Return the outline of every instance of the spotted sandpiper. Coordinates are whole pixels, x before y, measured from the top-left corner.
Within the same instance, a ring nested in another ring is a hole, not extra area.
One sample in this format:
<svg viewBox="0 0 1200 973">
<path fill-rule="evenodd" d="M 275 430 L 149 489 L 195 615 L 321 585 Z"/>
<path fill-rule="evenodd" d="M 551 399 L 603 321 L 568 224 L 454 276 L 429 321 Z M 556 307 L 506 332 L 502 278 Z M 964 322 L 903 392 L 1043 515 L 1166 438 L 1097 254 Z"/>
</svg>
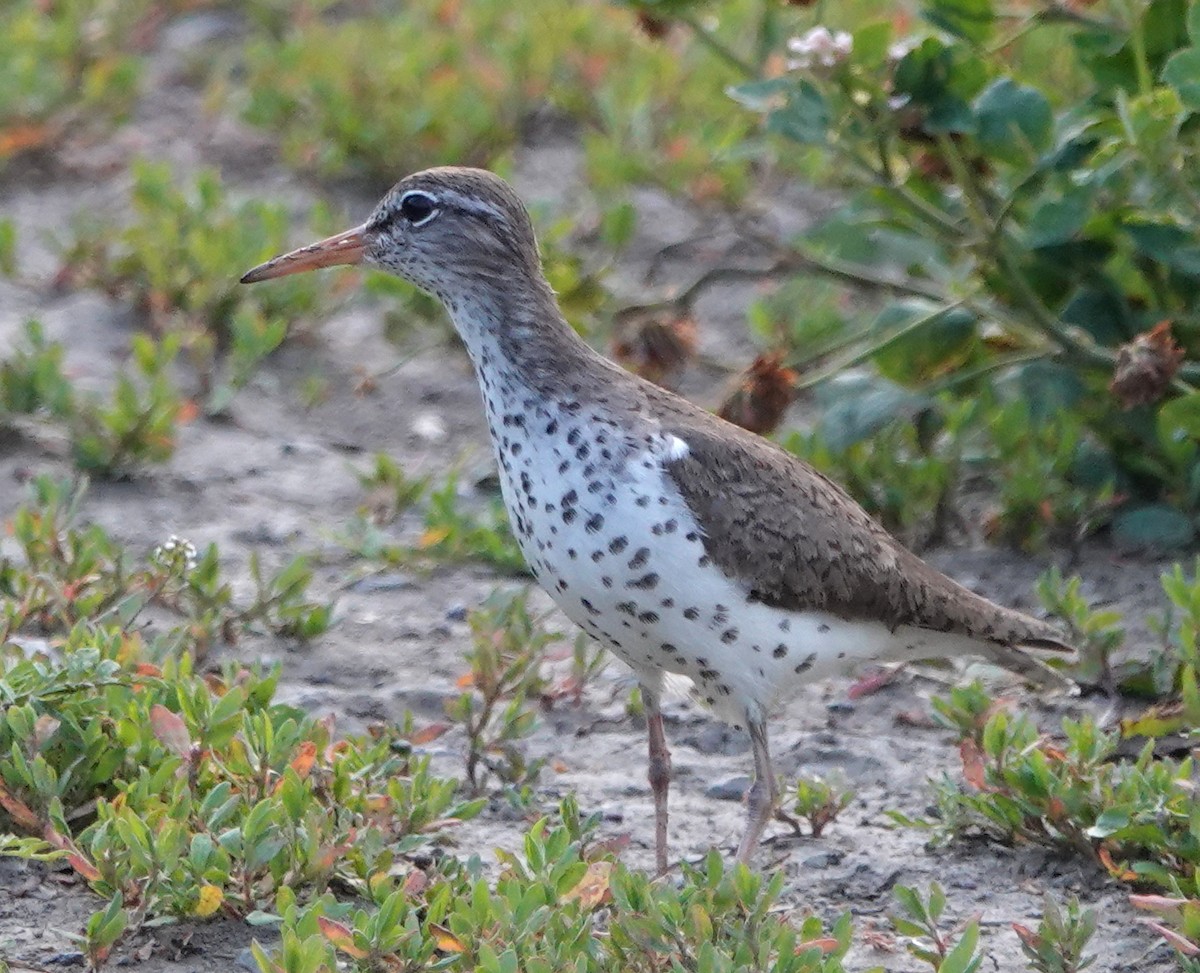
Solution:
<svg viewBox="0 0 1200 973">
<path fill-rule="evenodd" d="M 543 274 L 532 224 L 521 199 L 501 178 L 482 170 L 446 166 L 411 175 L 394 186 L 363 225 L 254 267 L 241 280 L 251 283 L 327 266 L 362 263 L 389 271 L 441 299 L 466 347 L 481 388 L 506 505 L 518 543 L 534 576 L 567 616 L 633 668 L 641 686 L 649 735 L 649 778 L 656 813 L 656 867 L 667 869 L 667 805 L 670 771 L 660 698 L 666 673 L 683 674 L 718 717 L 749 731 L 756 777 L 747 795 L 748 817 L 736 858 L 748 861 L 778 800 L 768 749 L 767 717 L 798 685 L 860 662 L 981 654 L 1018 669 L 1035 664 L 1022 648 L 1070 651 L 1053 626 L 969 592 L 906 550 L 837 485 L 783 449 L 619 368 L 588 346 L 565 321 Z"/>
</svg>

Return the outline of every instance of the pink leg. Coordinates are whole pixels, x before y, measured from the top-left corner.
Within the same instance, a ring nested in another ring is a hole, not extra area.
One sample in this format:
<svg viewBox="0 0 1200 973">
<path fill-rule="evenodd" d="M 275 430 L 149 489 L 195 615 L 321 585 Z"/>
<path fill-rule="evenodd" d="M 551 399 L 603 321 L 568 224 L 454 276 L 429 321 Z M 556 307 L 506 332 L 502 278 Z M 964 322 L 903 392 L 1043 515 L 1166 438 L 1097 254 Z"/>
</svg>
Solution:
<svg viewBox="0 0 1200 973">
<path fill-rule="evenodd" d="M 749 720 L 748 725 L 752 742 L 755 767 L 755 780 L 747 796 L 748 809 L 746 829 L 736 854 L 736 861 L 748 865 L 767 822 L 773 815 L 778 798 L 778 794 L 770 760 L 765 724 L 760 721 Z"/>
<path fill-rule="evenodd" d="M 642 685 L 641 690 L 647 720 L 649 751 L 649 764 L 648 777 L 653 796 L 655 809 L 655 851 L 656 873 L 661 876 L 668 871 L 668 797 L 671 773 L 671 760 L 665 737 L 663 719 L 658 692 Z"/>
</svg>

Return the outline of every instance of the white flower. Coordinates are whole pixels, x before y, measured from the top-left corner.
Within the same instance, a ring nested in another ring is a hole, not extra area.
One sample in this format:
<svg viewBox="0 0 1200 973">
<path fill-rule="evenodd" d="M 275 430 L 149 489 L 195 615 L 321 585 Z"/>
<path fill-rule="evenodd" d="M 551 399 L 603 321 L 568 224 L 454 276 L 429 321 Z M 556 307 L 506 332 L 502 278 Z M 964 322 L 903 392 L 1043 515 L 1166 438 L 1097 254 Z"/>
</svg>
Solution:
<svg viewBox="0 0 1200 973">
<path fill-rule="evenodd" d="M 184 576 L 198 565 L 198 553 L 196 547 L 189 541 L 172 534 L 167 541 L 155 548 L 152 555 L 153 560 L 162 567 L 170 569 L 174 568 L 181 569 Z"/>
<path fill-rule="evenodd" d="M 789 50 L 794 56 L 788 63 L 789 70 L 829 69 L 846 60 L 852 51 L 853 39 L 851 34 L 845 31 L 830 32 L 824 25 L 813 28 L 802 36 L 790 38 L 787 45 Z"/>
<path fill-rule="evenodd" d="M 918 41 L 916 37 L 908 37 L 891 44 L 888 49 L 888 60 L 894 63 L 899 62 L 918 46 Z"/>
</svg>

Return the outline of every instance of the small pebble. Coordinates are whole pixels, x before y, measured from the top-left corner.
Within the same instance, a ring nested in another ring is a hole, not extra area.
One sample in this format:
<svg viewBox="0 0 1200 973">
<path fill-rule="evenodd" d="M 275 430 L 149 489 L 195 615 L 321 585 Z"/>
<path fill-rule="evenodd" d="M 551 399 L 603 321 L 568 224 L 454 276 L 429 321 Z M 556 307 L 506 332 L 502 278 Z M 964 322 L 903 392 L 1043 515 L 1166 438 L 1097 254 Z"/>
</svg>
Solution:
<svg viewBox="0 0 1200 973">
<path fill-rule="evenodd" d="M 847 700 L 836 700 L 827 704 L 827 710 L 832 713 L 841 714 L 849 714 L 855 712 L 855 704 Z"/>
<path fill-rule="evenodd" d="M 446 620 L 453 622 L 462 622 L 466 621 L 468 612 L 466 606 L 462 604 L 456 604 L 447 610 L 445 616 Z"/>
<path fill-rule="evenodd" d="M 716 800 L 741 801 L 744 797 L 751 784 L 751 779 L 747 776 L 737 776 L 709 786 L 705 791 L 705 796 Z"/>
<path fill-rule="evenodd" d="M 362 593 L 372 593 L 411 589 L 416 585 L 408 575 L 398 572 L 386 572 L 363 578 L 354 584 L 351 590 Z"/>
<path fill-rule="evenodd" d="M 831 867 L 839 864 L 845 856 L 845 852 L 835 850 L 831 850 L 816 854 L 807 858 L 802 861 L 802 866 L 807 868 L 816 869 L 822 869 Z"/>
</svg>

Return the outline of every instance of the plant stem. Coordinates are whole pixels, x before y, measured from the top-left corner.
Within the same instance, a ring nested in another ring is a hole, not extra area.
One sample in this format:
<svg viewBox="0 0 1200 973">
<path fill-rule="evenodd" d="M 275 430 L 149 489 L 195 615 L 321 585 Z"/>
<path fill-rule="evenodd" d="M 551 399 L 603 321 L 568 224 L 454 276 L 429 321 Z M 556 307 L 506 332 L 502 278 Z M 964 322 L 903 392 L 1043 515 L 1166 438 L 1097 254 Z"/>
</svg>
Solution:
<svg viewBox="0 0 1200 973">
<path fill-rule="evenodd" d="M 674 18 L 689 28 L 699 42 L 727 64 L 734 68 L 748 80 L 758 80 L 760 72 L 757 67 L 740 56 L 698 21 L 693 15 L 680 13 Z"/>
</svg>

